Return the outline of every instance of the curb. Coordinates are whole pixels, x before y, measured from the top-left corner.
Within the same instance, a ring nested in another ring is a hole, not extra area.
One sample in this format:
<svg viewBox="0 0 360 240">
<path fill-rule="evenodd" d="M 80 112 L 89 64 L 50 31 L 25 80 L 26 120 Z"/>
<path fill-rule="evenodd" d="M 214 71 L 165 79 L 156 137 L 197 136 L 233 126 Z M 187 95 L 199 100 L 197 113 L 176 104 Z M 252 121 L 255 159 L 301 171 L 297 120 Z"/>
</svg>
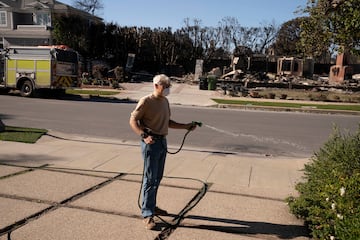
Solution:
<svg viewBox="0 0 360 240">
<path fill-rule="evenodd" d="M 218 109 L 219 108 L 230 108 L 248 110 L 261 110 L 265 111 L 286 112 L 298 112 L 307 113 L 328 114 L 335 114 L 356 115 L 360 115 L 360 112 L 356 111 L 342 110 L 330 110 L 316 109 L 307 107 L 301 108 L 280 107 L 275 107 L 265 106 L 267 107 L 261 106 L 242 105 L 230 104 L 217 104 Z"/>
</svg>

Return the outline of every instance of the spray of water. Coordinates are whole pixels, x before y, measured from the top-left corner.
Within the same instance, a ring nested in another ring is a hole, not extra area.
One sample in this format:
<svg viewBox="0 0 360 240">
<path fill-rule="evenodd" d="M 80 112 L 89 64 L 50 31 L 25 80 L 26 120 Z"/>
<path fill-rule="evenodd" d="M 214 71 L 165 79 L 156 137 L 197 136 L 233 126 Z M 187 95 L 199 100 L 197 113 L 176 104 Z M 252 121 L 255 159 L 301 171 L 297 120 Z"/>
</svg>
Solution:
<svg viewBox="0 0 360 240">
<path fill-rule="evenodd" d="M 241 133 L 239 134 L 231 132 L 217 128 L 216 127 L 205 124 L 203 124 L 203 126 L 220 133 L 231 136 L 235 138 L 240 137 L 248 138 L 251 139 L 256 142 L 267 142 L 275 144 L 284 144 L 289 145 L 298 149 L 302 150 L 306 150 L 305 147 L 302 146 L 288 141 L 281 140 L 269 137 L 260 137 L 255 135 L 247 134 L 243 134 Z"/>
</svg>

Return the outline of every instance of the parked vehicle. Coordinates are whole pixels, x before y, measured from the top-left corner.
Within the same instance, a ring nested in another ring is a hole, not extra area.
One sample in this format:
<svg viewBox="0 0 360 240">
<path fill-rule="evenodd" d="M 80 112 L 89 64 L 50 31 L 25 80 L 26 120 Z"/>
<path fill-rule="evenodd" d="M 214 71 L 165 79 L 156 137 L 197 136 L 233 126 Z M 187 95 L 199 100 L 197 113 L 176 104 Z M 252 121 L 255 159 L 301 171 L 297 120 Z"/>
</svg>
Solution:
<svg viewBox="0 0 360 240">
<path fill-rule="evenodd" d="M 10 47 L 2 51 L 0 58 L 0 88 L 4 88 L 8 90 L 15 89 L 20 91 L 21 96 L 28 97 L 33 96 L 35 92 L 41 89 L 64 89 L 78 86 L 79 82 L 78 70 L 79 66 L 79 57 L 77 52 L 63 45 L 59 46 L 40 46 L 36 47 L 30 46 L 26 46 Z"/>
</svg>

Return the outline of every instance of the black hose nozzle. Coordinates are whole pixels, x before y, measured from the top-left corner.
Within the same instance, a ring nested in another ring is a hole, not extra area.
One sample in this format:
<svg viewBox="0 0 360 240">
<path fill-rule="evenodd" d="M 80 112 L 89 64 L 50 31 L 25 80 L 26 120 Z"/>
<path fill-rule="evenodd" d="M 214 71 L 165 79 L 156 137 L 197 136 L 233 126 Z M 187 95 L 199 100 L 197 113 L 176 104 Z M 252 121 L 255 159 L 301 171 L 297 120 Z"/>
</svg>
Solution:
<svg viewBox="0 0 360 240">
<path fill-rule="evenodd" d="M 193 126 L 194 125 L 198 125 L 196 126 L 202 127 L 202 122 L 194 121 L 192 121 Z"/>
</svg>

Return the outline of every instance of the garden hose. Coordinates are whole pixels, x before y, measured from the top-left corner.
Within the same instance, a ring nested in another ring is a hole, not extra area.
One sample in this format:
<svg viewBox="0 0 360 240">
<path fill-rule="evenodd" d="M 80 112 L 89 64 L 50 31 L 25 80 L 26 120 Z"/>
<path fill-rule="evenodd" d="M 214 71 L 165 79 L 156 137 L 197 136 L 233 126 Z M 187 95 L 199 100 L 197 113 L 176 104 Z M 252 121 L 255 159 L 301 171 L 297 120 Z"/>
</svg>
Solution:
<svg viewBox="0 0 360 240">
<path fill-rule="evenodd" d="M 167 149 L 167 153 L 172 154 L 176 154 L 181 151 L 182 148 L 184 144 L 186 138 L 188 134 L 192 131 L 193 127 L 197 126 L 201 127 L 202 126 L 202 122 L 192 121 L 192 127 L 189 129 L 188 129 L 183 138 L 181 145 L 178 150 L 174 152 L 169 152 Z"/>
</svg>

